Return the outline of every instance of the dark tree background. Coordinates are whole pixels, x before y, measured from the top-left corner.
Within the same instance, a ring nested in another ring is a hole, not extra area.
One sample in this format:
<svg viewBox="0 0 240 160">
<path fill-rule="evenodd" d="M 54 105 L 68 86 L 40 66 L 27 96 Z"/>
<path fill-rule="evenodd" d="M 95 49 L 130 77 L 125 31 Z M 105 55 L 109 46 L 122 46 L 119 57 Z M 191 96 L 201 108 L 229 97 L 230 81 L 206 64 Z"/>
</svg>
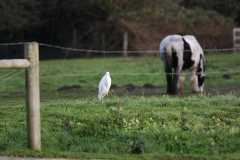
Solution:
<svg viewBox="0 0 240 160">
<path fill-rule="evenodd" d="M 213 1 L 201 0 L 140 0 L 67 0 L 69 1 L 60 0 L 0 0 L 0 43 L 11 43 L 36 41 L 36 42 L 67 47 L 97 50 L 106 50 L 111 51 L 118 50 L 122 50 L 123 35 L 124 31 L 128 31 L 128 49 L 137 51 L 158 50 L 160 41 L 166 36 L 170 34 L 194 34 L 204 49 L 219 48 L 232 48 L 232 30 L 235 25 L 240 25 L 240 0 L 217 0 Z M 0 46 L 0 58 L 8 58 L 19 57 L 19 53 L 22 52 L 22 46 Z M 51 48 L 44 48 L 41 50 L 40 59 L 46 59 L 59 58 L 60 54 L 50 54 Z M 73 51 L 69 56 L 73 58 L 78 57 L 91 57 L 91 53 L 75 54 Z"/>
</svg>

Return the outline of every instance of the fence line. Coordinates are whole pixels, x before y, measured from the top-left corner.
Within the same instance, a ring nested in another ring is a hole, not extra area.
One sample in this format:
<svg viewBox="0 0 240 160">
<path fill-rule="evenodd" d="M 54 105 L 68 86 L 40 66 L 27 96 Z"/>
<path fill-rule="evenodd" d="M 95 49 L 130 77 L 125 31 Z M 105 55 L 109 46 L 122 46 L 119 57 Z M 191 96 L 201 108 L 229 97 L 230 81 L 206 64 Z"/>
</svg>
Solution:
<svg viewBox="0 0 240 160">
<path fill-rule="evenodd" d="M 163 75 L 168 74 L 164 72 L 150 73 L 145 72 L 147 73 L 117 73 L 111 72 L 111 75 L 120 76 L 136 76 L 147 75 L 151 76 L 158 75 Z M 88 74 L 67 74 L 59 75 L 59 74 L 46 76 L 42 76 L 38 77 L 43 79 L 45 78 L 58 77 L 70 77 L 87 76 L 100 76 L 98 75 L 103 76 L 99 74 L 101 73 L 99 72 L 100 73 Z M 229 71 L 218 71 L 210 72 L 206 72 L 204 73 L 208 75 L 219 74 L 229 74 L 240 73 L 240 70 L 233 70 Z M 22 70 L 24 71 L 19 71 L 18 73 L 14 74 L 14 76 L 21 73 L 26 70 Z M 189 75 L 192 73 L 186 72 L 185 75 Z M 23 78 L 11 78 L 14 79 L 25 79 Z M 2 77 L 5 77 L 5 75 L 1 77 L 0 76 L 0 80 Z M 174 74 L 179 74 L 177 73 L 171 73 Z M 2 82 L 1 80 L 0 82 Z"/>
<path fill-rule="evenodd" d="M 0 83 L 1 83 L 7 80 L 14 79 L 26 79 L 24 78 L 11 78 L 13 77 L 24 72 L 25 70 L 26 72 L 29 68 L 24 68 L 26 69 L 22 69 L 22 70 L 17 72 L 16 70 L 10 71 L 12 72 L 7 73 L 4 75 L 0 77 Z M 39 64 L 35 64 L 37 65 L 31 65 L 30 68 L 33 68 L 37 67 Z M 18 73 L 14 73 L 14 72 L 16 72 Z M 11 75 L 13 73 L 15 74 Z M 3 78 L 6 77 L 8 78 Z M 9 75 L 11 76 L 8 76 Z"/>
<path fill-rule="evenodd" d="M 96 50 L 80 49 L 74 48 L 64 47 L 52 45 L 41 43 L 39 43 L 39 45 L 49 47 L 56 48 L 64 50 L 75 51 L 84 52 L 101 53 L 123 53 L 126 52 L 122 50 L 120 51 L 110 51 Z M 240 48 L 227 48 L 219 49 L 213 48 L 215 49 L 203 49 L 203 51 L 208 52 L 212 52 L 229 51 L 236 51 L 240 50 Z M 129 53 L 159 53 L 159 50 L 150 50 L 148 51 L 126 51 Z"/>
<path fill-rule="evenodd" d="M 12 74 L 13 73 L 17 71 L 15 70 L 12 71 L 0 77 L 0 79 L 2 79 L 7 76 Z M 18 74 L 19 74 L 19 73 L 18 72 Z M 1 81 L 0 80 L 0 82 L 1 82 Z"/>
<path fill-rule="evenodd" d="M 0 83 L 1 83 L 7 80 L 12 79 L 26 79 L 24 78 L 11 78 L 19 74 L 24 72 L 26 70 L 21 70 L 23 71 L 19 71 L 19 72 L 12 75 L 8 77 L 3 79 L 3 80 L 0 80 Z M 9 74 L 4 75 L 1 77 L 0 78 L 1 79 L 2 77 L 6 77 L 6 75 L 8 75 L 12 73 L 11 71 Z"/>
<path fill-rule="evenodd" d="M 13 45 L 24 45 L 32 42 L 18 42 L 16 43 L 0 43 L 0 46 L 4 46 Z"/>
<path fill-rule="evenodd" d="M 43 46 L 48 47 L 59 49 L 71 51 L 85 52 L 100 53 L 123 53 L 126 51 L 121 50 L 117 51 L 113 51 L 99 50 L 80 49 L 76 48 L 65 47 L 54 45 L 47 44 L 43 43 L 39 43 L 38 42 L 39 46 Z M 204 52 L 218 52 L 235 51 L 240 51 L 240 48 L 225 48 L 219 49 L 215 48 L 213 49 L 203 49 Z M 32 42 L 19 42 L 17 43 L 3 43 L 1 44 L 0 42 L 0 46 L 20 45 L 24 45 Z M 145 51 L 128 51 L 128 53 L 159 53 L 159 50 L 147 50 Z"/>
<path fill-rule="evenodd" d="M 151 73 L 117 73 L 111 72 L 111 75 L 118 76 L 151 76 L 166 75 L 166 73 L 165 72 Z M 97 74 L 76 74 L 58 75 L 41 76 L 38 78 L 43 79 L 51 78 L 68 77 L 72 77 L 89 76 L 100 76 L 100 73 L 95 73 Z M 205 72 L 205 76 L 217 74 L 236 74 L 240 73 L 240 71 L 238 70 L 234 71 L 223 71 L 209 72 Z M 1 77 L 0 78 L 0 83 L 2 83 L 7 80 L 12 80 L 21 79 L 25 79 L 23 78 L 11 78 L 13 77 L 25 71 L 26 70 L 22 70 L 17 73 L 6 78 L 1 79 L 3 78 L 2 77 L 6 77 L 6 75 L 10 75 L 8 74 L 4 75 Z M 185 75 L 189 75 L 192 73 L 186 72 Z M 175 74 L 177 74 L 176 72 Z"/>
</svg>

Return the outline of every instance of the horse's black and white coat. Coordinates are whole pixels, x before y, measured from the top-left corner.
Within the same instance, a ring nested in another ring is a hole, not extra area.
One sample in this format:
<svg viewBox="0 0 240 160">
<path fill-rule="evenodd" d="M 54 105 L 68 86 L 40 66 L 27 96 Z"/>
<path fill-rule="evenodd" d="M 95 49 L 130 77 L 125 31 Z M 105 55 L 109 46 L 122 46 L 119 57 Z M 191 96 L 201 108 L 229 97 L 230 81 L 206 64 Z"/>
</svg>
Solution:
<svg viewBox="0 0 240 160">
<path fill-rule="evenodd" d="M 169 35 L 162 40 L 159 48 L 160 52 L 160 56 L 164 64 L 167 82 L 167 94 L 179 94 L 183 93 L 183 89 L 185 77 L 185 71 L 188 70 L 191 72 L 191 79 L 190 77 L 192 92 L 195 93 L 203 92 L 204 85 L 205 67 L 204 56 L 203 51 L 201 47 L 197 41 L 194 36 L 188 35 L 184 36 L 176 35 Z M 172 69 L 174 69 L 174 73 L 172 73 Z"/>
</svg>

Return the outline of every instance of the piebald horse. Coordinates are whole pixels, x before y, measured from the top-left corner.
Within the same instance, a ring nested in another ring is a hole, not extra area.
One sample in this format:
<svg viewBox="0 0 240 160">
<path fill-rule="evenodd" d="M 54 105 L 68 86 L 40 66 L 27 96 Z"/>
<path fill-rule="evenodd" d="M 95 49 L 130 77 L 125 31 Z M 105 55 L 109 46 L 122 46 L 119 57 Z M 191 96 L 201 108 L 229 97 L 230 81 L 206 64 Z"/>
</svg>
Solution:
<svg viewBox="0 0 240 160">
<path fill-rule="evenodd" d="M 197 41 L 194 36 L 188 35 L 184 36 L 176 35 L 169 35 L 162 40 L 159 48 L 160 52 L 160 56 L 163 62 L 165 70 L 167 83 L 167 94 L 182 94 L 183 92 L 185 76 L 185 71 L 189 70 L 191 74 L 190 77 L 191 84 L 191 88 L 193 93 L 198 93 L 203 92 L 204 88 L 205 66 L 203 50 Z M 175 69 L 173 74 L 172 69 Z"/>
</svg>

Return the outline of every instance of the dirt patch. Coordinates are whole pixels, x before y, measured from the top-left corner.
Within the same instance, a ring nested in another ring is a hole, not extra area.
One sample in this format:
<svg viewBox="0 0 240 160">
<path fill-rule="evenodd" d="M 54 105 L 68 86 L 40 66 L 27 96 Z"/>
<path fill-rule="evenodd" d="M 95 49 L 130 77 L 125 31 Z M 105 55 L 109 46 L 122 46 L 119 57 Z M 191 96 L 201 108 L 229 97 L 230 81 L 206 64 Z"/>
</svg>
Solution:
<svg viewBox="0 0 240 160">
<path fill-rule="evenodd" d="M 123 87 L 126 87 L 126 90 L 129 91 L 135 91 L 133 90 L 137 89 L 137 87 L 131 84 L 128 84 Z"/>
<path fill-rule="evenodd" d="M 224 74 L 222 77 L 225 79 L 231 79 L 231 76 L 227 74 Z"/>
<path fill-rule="evenodd" d="M 132 95 L 142 95 L 140 96 L 146 95 L 144 96 L 158 95 L 163 92 L 163 89 L 165 92 L 165 86 L 155 86 L 151 84 L 148 84 L 148 83 L 141 86 L 136 86 L 132 84 L 128 84 L 118 88 L 120 88 L 120 90 L 119 90 L 121 94 Z"/>
<path fill-rule="evenodd" d="M 128 84 L 123 86 L 117 86 L 116 84 L 112 84 L 110 89 L 118 89 L 124 91 L 122 90 L 131 91 L 129 92 L 133 91 L 142 90 L 142 89 L 149 90 L 163 88 L 159 86 L 155 86 L 151 84 L 145 84 L 141 87 L 142 86 L 136 86 L 132 84 Z M 71 86 L 63 86 L 57 89 L 57 91 L 67 91 L 80 89 L 83 88 L 79 85 L 75 85 Z"/>
<path fill-rule="evenodd" d="M 122 87 L 126 87 L 126 90 L 130 91 L 139 90 L 137 89 L 143 90 L 141 89 L 150 90 L 162 88 L 164 87 L 159 86 L 155 86 L 151 84 L 147 84 L 149 83 L 145 84 L 141 87 L 142 86 L 138 87 L 140 86 L 135 86 L 131 84 L 128 84 Z"/>
<path fill-rule="evenodd" d="M 41 83 L 44 85 L 49 85 L 49 86 L 53 84 L 51 84 L 46 82 Z"/>
<path fill-rule="evenodd" d="M 149 89 L 160 88 L 157 86 L 155 86 L 151 84 L 144 84 L 143 87 L 145 89 Z"/>
<path fill-rule="evenodd" d="M 88 83 L 84 80 L 79 80 L 78 82 L 84 83 Z"/>
<path fill-rule="evenodd" d="M 112 84 L 110 88 L 111 89 L 115 89 L 119 87 L 115 84 Z"/>
<path fill-rule="evenodd" d="M 13 95 L 16 96 L 18 95 L 23 96 L 21 95 L 25 96 L 27 94 L 24 92 L 13 92 L 11 93 L 9 94 L 11 95 Z"/>
<path fill-rule="evenodd" d="M 122 86 L 119 86 L 115 84 L 112 84 L 110 90 L 110 95 L 112 94 L 116 96 L 123 96 L 121 95 L 130 96 L 154 96 L 159 95 L 166 94 L 166 87 L 165 85 L 161 86 L 154 85 L 147 83 L 146 83 L 141 86 L 137 86 L 130 83 Z M 67 86 L 63 86 L 58 88 L 57 90 L 59 93 L 58 97 L 65 98 L 78 98 L 91 97 L 95 97 L 98 93 L 98 86 L 86 88 L 87 87 L 82 87 L 79 85 L 71 85 Z M 224 94 L 229 93 L 232 91 L 236 91 L 239 89 L 239 85 L 235 85 L 219 86 L 217 87 L 213 85 L 214 86 L 206 86 L 204 89 L 206 93 L 215 94 Z M 187 86 L 184 86 L 184 93 L 182 96 L 190 95 L 191 94 L 191 89 L 189 85 L 185 85 Z M 41 94 L 42 97 L 48 97 L 46 98 L 54 97 L 55 94 L 47 95 L 51 92 L 46 92 L 40 91 L 44 94 Z M 22 93 L 12 92 L 12 94 L 19 95 L 23 94 Z M 64 91 L 69 93 L 64 93 Z"/>
<path fill-rule="evenodd" d="M 72 86 L 64 86 L 57 89 L 57 91 L 66 91 L 79 89 L 82 87 L 79 85 L 74 85 Z"/>
</svg>

